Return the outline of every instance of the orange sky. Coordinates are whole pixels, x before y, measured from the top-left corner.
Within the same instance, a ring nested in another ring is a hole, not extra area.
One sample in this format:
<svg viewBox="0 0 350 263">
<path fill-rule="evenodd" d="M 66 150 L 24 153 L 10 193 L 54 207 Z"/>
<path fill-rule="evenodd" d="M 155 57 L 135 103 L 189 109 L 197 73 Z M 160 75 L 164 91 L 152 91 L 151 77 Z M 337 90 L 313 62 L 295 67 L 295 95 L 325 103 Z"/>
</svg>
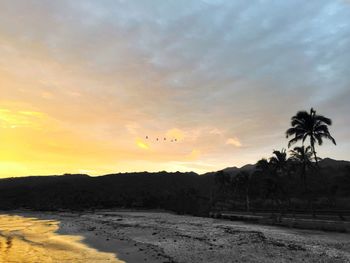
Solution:
<svg viewBox="0 0 350 263">
<path fill-rule="evenodd" d="M 350 7 L 345 2 L 329 3 L 303 3 L 303 9 L 297 2 L 289 1 L 282 4 L 254 4 L 243 1 L 240 5 L 227 1 L 155 1 L 151 3 L 135 1 L 29 1 L 12 0 L 0 2 L 0 177 L 73 173 L 87 173 L 93 175 L 130 171 L 194 171 L 200 173 L 256 162 L 260 158 L 269 156 L 273 150 L 288 146 L 283 132 L 288 128 L 290 118 L 296 111 L 315 107 L 317 111 L 334 119 L 334 125 L 331 130 L 338 143 L 337 147 L 327 144 L 319 151 L 319 155 L 348 160 L 350 141 L 347 129 L 350 123 L 348 98 L 350 81 L 347 73 L 350 53 L 349 27 Z M 325 25 L 315 25 L 315 20 Z M 292 13 L 285 10 L 297 10 Z"/>
<path fill-rule="evenodd" d="M 213 142 L 239 149 L 241 145 L 237 138 L 225 138 L 217 128 L 204 126 L 193 129 L 185 129 L 177 128 L 176 123 L 159 123 L 143 112 L 134 112 L 133 105 L 121 105 L 113 98 L 108 98 L 108 87 L 106 93 L 99 96 L 78 88 L 74 88 L 73 84 L 94 86 L 101 85 L 94 77 L 77 72 L 72 76 L 70 69 L 56 63 L 39 51 L 31 58 L 19 56 L 13 53 L 9 55 L 7 69 L 0 71 L 0 83 L 5 99 L 0 99 L 0 139 L 1 143 L 0 160 L 0 176 L 39 175 L 69 173 L 79 173 L 100 174 L 123 171 L 158 171 L 162 170 L 175 171 L 185 171 L 194 170 L 198 172 L 203 172 L 218 169 L 225 164 L 219 162 L 211 164 L 200 159 L 212 148 Z M 46 90 L 46 86 L 59 87 Z M 209 141 L 200 143 L 203 139 Z M 157 136 L 160 140 L 156 141 Z"/>
</svg>

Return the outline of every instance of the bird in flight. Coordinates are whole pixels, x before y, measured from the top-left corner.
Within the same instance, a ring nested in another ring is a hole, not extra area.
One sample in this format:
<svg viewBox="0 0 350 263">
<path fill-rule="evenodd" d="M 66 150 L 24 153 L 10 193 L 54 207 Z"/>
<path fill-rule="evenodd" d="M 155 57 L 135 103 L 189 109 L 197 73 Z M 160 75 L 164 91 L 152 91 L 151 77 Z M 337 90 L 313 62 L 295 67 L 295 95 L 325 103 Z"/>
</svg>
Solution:
<svg viewBox="0 0 350 263">
<path fill-rule="evenodd" d="M 175 138 L 170 140 L 169 138 L 170 142 L 177 142 L 177 139 Z M 151 138 L 147 135 L 146 137 L 145 135 L 145 139 L 148 140 Z M 166 137 L 163 137 L 163 140 L 164 142 L 168 140 L 167 139 Z M 158 136 L 156 139 L 156 141 L 160 141 L 161 140 Z"/>
</svg>

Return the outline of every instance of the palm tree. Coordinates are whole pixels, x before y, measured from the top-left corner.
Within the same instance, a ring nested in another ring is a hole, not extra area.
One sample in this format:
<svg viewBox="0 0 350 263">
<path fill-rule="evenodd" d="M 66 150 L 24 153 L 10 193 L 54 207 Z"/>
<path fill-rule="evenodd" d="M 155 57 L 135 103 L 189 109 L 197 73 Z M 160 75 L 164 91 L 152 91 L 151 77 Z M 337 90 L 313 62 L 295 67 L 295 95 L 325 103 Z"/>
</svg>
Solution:
<svg viewBox="0 0 350 263">
<path fill-rule="evenodd" d="M 249 212 L 250 212 L 250 188 L 251 174 L 245 171 L 242 171 L 238 173 L 234 179 L 234 183 L 236 187 L 242 191 L 243 191 L 243 195 L 245 196 L 246 207 L 246 211 Z"/>
<path fill-rule="evenodd" d="M 255 168 L 258 173 L 260 173 L 264 174 L 268 173 L 269 169 L 270 169 L 270 165 L 267 159 L 263 158 L 264 159 L 259 160 L 256 164 Z"/>
<path fill-rule="evenodd" d="M 255 175 L 263 176 L 264 180 L 264 186 L 266 198 L 271 197 L 273 201 L 281 212 L 281 197 L 284 193 L 281 182 L 282 176 L 279 176 L 284 174 L 286 163 L 287 165 L 287 157 L 284 149 L 281 151 L 274 151 L 274 156 L 268 159 L 262 159 L 257 162 L 255 168 Z"/>
<path fill-rule="evenodd" d="M 225 193 L 226 189 L 230 183 L 231 177 L 230 179 L 230 175 L 226 173 L 222 170 L 221 170 L 217 172 L 216 171 L 214 179 L 215 183 L 215 184 L 219 186 L 219 190 Z"/>
<path fill-rule="evenodd" d="M 309 146 L 305 147 L 304 145 L 300 147 L 294 147 L 294 149 L 290 151 L 291 160 L 301 165 L 301 176 L 303 183 L 304 188 L 305 192 L 307 190 L 306 179 L 306 171 L 307 167 L 311 166 L 312 161 L 312 154 L 313 154 L 311 146 Z"/>
<path fill-rule="evenodd" d="M 296 115 L 291 118 L 291 126 L 286 132 L 286 137 L 295 136 L 289 142 L 288 147 L 297 142 L 301 140 L 303 144 L 308 137 L 310 142 L 311 149 L 313 153 L 315 159 L 316 165 L 318 165 L 318 161 L 315 148 L 315 144 L 322 145 L 323 143 L 323 139 L 328 139 L 332 141 L 336 146 L 336 141 L 331 135 L 329 131 L 328 126 L 332 125 L 332 120 L 321 115 L 317 115 L 315 110 L 311 107 L 310 112 L 304 111 L 299 111 Z"/>
<path fill-rule="evenodd" d="M 283 176 L 288 164 L 288 160 L 286 150 L 284 149 L 280 150 L 282 151 L 274 150 L 273 153 L 275 155 L 270 158 L 270 163 L 276 172 L 278 176 Z"/>
</svg>

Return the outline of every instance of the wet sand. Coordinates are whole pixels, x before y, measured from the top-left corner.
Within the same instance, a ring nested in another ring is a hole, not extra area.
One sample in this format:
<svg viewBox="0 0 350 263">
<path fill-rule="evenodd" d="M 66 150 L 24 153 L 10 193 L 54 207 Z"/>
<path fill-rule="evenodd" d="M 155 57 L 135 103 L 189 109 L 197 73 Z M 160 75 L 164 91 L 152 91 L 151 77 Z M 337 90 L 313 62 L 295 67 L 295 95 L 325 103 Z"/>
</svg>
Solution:
<svg viewBox="0 0 350 263">
<path fill-rule="evenodd" d="M 350 235 L 345 233 L 336 233 L 317 231 L 300 230 L 227 221 L 215 219 L 176 215 L 168 213 L 146 212 L 100 211 L 93 213 L 20 213 L 21 215 L 60 221 L 60 228 L 57 233 L 82 236 L 85 238 L 83 242 L 101 252 L 116 253 L 119 259 L 129 263 L 150 262 L 211 262 L 216 263 L 225 262 L 350 262 Z"/>
<path fill-rule="evenodd" d="M 108 253 L 100 252 L 95 249 L 88 246 L 82 242 L 83 237 L 75 235 L 61 235 L 57 233 L 59 222 L 54 220 L 39 220 L 35 218 L 25 217 L 13 215 L 0 215 L 0 262 L 25 263 L 50 262 L 77 262 L 91 263 L 100 262 L 123 263 L 123 261 L 118 260 L 114 253 Z"/>
</svg>

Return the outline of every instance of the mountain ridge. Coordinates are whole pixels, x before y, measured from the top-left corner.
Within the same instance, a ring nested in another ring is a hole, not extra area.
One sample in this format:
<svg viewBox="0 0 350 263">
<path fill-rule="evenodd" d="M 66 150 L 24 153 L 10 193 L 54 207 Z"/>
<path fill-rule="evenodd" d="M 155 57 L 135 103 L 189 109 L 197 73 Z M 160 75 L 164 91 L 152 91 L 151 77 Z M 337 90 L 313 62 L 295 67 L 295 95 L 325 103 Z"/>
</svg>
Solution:
<svg viewBox="0 0 350 263">
<path fill-rule="evenodd" d="M 66 178 L 89 177 L 93 178 L 100 177 L 105 177 L 123 175 L 138 175 L 142 174 L 147 175 L 161 174 L 176 175 L 196 175 L 203 176 L 212 175 L 218 172 L 222 171 L 231 174 L 236 174 L 241 171 L 252 172 L 257 164 L 246 164 L 238 168 L 237 166 L 227 167 L 217 171 L 213 171 L 201 174 L 192 171 L 184 172 L 169 172 L 165 171 L 153 172 L 149 172 L 145 171 L 141 172 L 120 172 L 116 173 L 104 174 L 96 176 L 92 176 L 87 174 L 81 174 L 67 173 L 60 175 L 33 175 L 14 177 L 10 177 L 0 178 L 0 181 L 8 180 L 25 179 L 25 178 L 29 179 L 52 178 Z M 317 164 L 322 168 L 341 168 L 346 166 L 350 166 L 350 161 L 344 160 L 338 160 L 327 157 L 320 160 Z"/>
</svg>

